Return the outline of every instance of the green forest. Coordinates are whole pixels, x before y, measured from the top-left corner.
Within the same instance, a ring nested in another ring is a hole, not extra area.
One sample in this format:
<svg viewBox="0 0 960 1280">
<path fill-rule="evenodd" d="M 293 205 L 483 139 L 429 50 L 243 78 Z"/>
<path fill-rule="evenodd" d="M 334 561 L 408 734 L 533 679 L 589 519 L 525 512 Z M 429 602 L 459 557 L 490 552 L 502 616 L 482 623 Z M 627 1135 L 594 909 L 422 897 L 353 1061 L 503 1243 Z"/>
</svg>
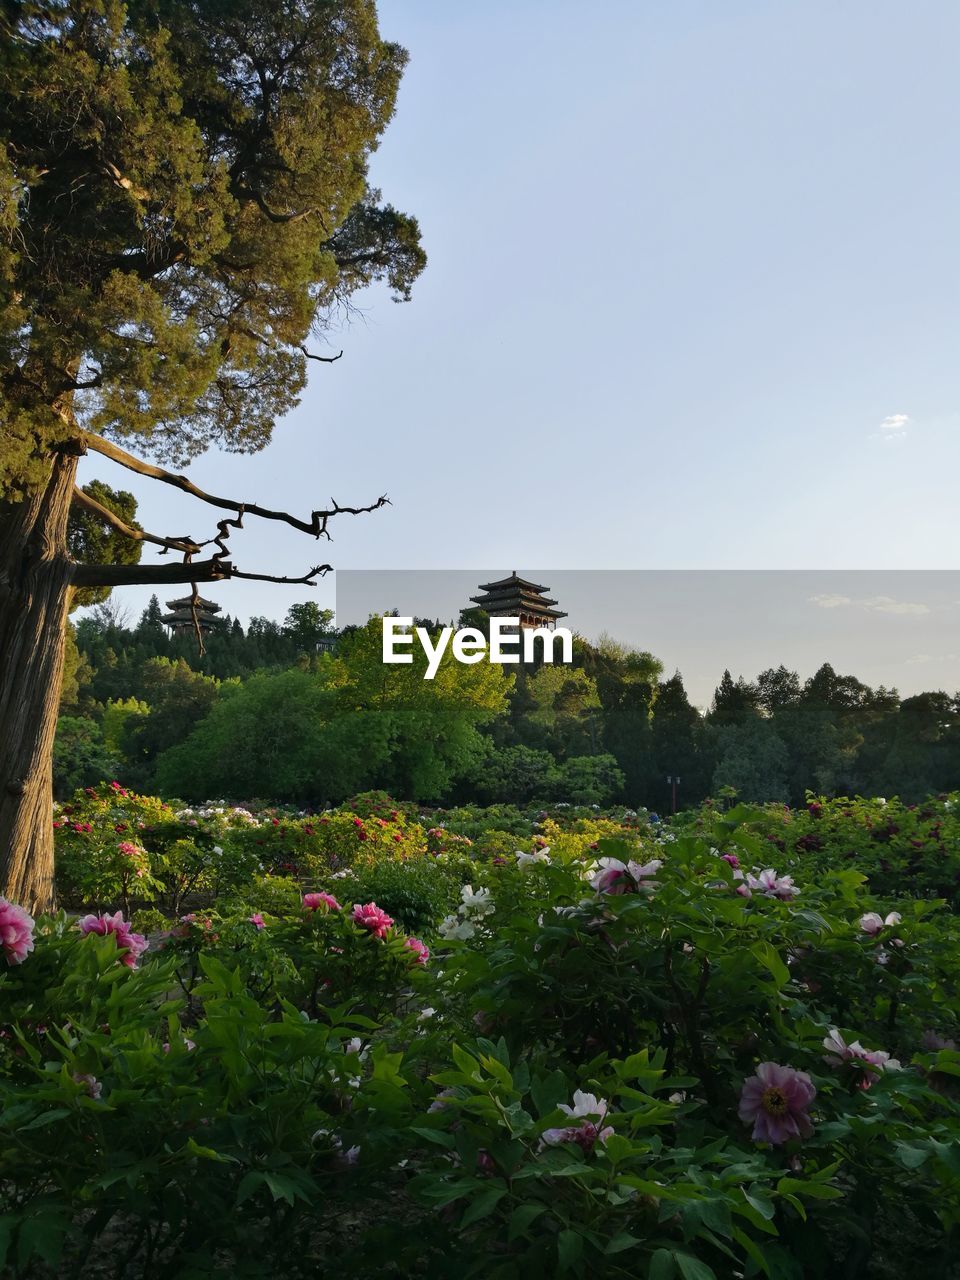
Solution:
<svg viewBox="0 0 960 1280">
<path fill-rule="evenodd" d="M 419 667 L 383 668 L 377 624 L 333 632 L 331 614 L 312 601 L 293 605 L 282 622 L 255 616 L 247 627 L 229 615 L 205 640 L 203 655 L 191 635 L 170 636 L 156 596 L 134 624 L 109 602 L 91 607 L 71 628 L 55 754 L 55 784 L 59 797 L 113 776 L 138 789 L 198 800 L 217 795 L 313 805 L 335 804 L 362 790 L 385 789 L 400 798 L 433 803 L 625 803 L 665 811 L 673 805 L 671 777 L 679 777 L 678 804 L 689 808 L 710 795 L 734 794 L 744 801 L 802 803 L 806 794 L 897 794 L 911 802 L 952 788 L 960 771 L 960 699 L 939 690 L 903 698 L 894 689 L 873 688 L 825 663 L 807 680 L 782 665 L 748 679 L 724 670 L 705 713 L 691 705 L 681 676 L 652 654 L 603 638 L 595 643 L 576 638 L 573 666 L 521 665 L 515 675 L 485 664 L 466 668 L 445 657 L 436 680 L 423 681 Z M 461 619 L 483 625 L 474 610 Z"/>
</svg>

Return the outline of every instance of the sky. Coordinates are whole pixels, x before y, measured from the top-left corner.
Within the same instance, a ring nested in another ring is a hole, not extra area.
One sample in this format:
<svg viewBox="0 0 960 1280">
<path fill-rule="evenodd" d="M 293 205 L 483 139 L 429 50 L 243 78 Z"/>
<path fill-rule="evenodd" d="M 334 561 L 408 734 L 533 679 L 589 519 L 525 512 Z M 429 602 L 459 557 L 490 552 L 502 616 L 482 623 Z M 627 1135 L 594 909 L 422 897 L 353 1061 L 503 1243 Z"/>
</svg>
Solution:
<svg viewBox="0 0 960 1280">
<path fill-rule="evenodd" d="M 395 117 L 372 164 L 372 177 L 389 201 L 419 217 L 430 262 L 409 303 L 397 306 L 378 288 L 359 299 L 364 315 L 330 338 L 338 363 L 313 366 L 303 403 L 277 426 L 273 443 L 257 457 L 207 455 L 189 470 L 201 487 L 304 513 L 330 499 L 361 504 L 387 492 L 393 505 L 373 515 L 337 521 L 334 542 L 320 549 L 295 531 L 253 521 L 231 544 L 241 570 L 301 574 L 319 557 L 347 569 L 694 569 L 951 569 L 957 565 L 960 369 L 960 184 L 951 144 L 960 131 L 955 55 L 960 39 L 960 8 L 947 0 L 848 0 L 602 1 L 490 0 L 483 5 L 381 0 L 381 31 L 411 51 Z M 208 536 L 210 509 L 95 458 L 82 471 L 135 490 L 149 530 Z M 210 591 L 232 615 L 281 617 L 310 590 L 234 581 Z M 151 594 L 146 587 L 116 594 L 135 618 Z M 622 640 L 652 648 L 641 624 Z M 334 600 L 329 580 L 314 595 L 324 605 Z"/>
</svg>

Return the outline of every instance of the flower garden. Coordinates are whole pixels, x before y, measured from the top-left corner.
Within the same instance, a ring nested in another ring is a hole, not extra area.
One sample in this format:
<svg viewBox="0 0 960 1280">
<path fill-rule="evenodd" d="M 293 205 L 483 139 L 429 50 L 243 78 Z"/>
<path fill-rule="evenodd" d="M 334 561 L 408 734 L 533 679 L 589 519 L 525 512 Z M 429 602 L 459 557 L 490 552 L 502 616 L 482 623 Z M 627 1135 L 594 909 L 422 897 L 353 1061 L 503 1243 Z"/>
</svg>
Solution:
<svg viewBox="0 0 960 1280">
<path fill-rule="evenodd" d="M 960 948 L 960 800 L 949 795 L 912 808 L 893 800 L 815 801 L 801 809 L 706 806 L 665 823 L 652 814 L 577 808 L 425 811 L 374 792 L 319 815 L 214 804 L 194 809 L 131 794 L 116 783 L 88 789 L 55 813 L 61 914 L 34 921 L 14 903 L 0 903 L 0 1196 L 0 1255 L 10 1276 L 315 1276 L 329 1266 L 348 1276 L 640 1276 L 655 1280 L 953 1275 L 960 1204 Z"/>
</svg>

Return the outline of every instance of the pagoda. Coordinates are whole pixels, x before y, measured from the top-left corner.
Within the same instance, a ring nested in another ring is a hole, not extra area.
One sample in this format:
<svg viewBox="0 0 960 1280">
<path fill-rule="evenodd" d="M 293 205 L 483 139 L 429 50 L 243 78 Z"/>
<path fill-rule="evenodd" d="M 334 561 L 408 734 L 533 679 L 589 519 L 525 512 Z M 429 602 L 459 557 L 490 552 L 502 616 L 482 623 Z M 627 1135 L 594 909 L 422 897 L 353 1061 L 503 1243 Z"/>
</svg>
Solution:
<svg viewBox="0 0 960 1280">
<path fill-rule="evenodd" d="M 210 634 L 222 626 L 223 619 L 216 617 L 222 608 L 218 603 L 199 597 L 186 596 L 175 600 L 166 602 L 169 613 L 162 616 L 161 620 L 171 631 L 174 636 L 195 635 L 197 625 L 204 636 Z M 194 618 L 194 605 L 195 606 L 196 626 Z"/>
<path fill-rule="evenodd" d="M 555 608 L 557 601 L 545 595 L 549 588 L 519 577 L 514 570 L 509 577 L 479 585 L 479 590 L 485 594 L 471 597 L 472 602 L 491 616 L 519 618 L 521 628 L 541 628 L 554 629 L 557 620 L 566 617 L 566 613 Z"/>
</svg>

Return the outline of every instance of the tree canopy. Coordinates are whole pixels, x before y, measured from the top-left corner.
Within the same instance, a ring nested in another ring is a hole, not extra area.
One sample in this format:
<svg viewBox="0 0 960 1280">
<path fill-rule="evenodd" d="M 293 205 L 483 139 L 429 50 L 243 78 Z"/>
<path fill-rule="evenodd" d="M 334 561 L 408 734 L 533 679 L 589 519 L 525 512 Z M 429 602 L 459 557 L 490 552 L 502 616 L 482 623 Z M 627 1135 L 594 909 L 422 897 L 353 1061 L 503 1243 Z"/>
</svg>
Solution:
<svg viewBox="0 0 960 1280">
<path fill-rule="evenodd" d="M 232 450 L 258 450 L 268 441 L 275 419 L 294 404 L 304 384 L 310 333 L 322 333 L 357 288 L 381 278 L 402 299 L 425 264 L 416 221 L 384 203 L 368 181 L 368 160 L 393 112 L 406 52 L 380 38 L 373 0 L 308 3 L 303 0 L 21 0 L 0 7 L 0 372 L 3 448 L 0 454 L 0 493 L 16 496 L 44 479 L 46 450 L 84 430 L 132 440 L 158 457 L 181 462 L 214 443 Z"/>
</svg>

